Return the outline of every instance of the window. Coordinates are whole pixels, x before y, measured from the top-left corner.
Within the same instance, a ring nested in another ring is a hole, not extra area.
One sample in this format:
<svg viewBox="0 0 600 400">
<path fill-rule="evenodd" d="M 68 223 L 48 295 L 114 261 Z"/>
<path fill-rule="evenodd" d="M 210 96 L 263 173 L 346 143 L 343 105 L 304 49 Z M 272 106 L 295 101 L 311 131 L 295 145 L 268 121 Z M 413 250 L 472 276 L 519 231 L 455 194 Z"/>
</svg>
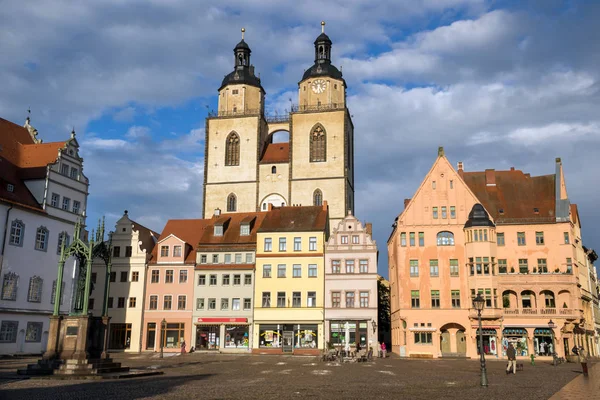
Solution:
<svg viewBox="0 0 600 400">
<path fill-rule="evenodd" d="M 312 308 L 316 307 L 316 292 L 312 291 L 308 292 L 307 293 L 307 307 Z"/>
<path fill-rule="evenodd" d="M 418 234 L 419 242 L 419 246 L 422 247 L 424 246 L 424 232 L 419 232 Z"/>
<path fill-rule="evenodd" d="M 538 272 L 541 273 L 547 273 L 548 271 L 547 265 L 547 261 L 544 257 L 543 259 L 539 259 L 537 260 L 538 264 Z"/>
<path fill-rule="evenodd" d="M 272 239 L 270 238 L 265 238 L 264 241 L 264 251 L 267 252 L 271 252 L 272 250 Z"/>
<path fill-rule="evenodd" d="M 209 277 L 209 285 L 212 286 L 216 286 L 217 284 L 217 275 L 213 274 L 212 273 Z"/>
<path fill-rule="evenodd" d="M 433 207 L 432 209 L 433 219 L 438 219 L 438 207 Z"/>
<path fill-rule="evenodd" d="M 525 232 L 518 232 L 517 235 L 518 245 L 520 246 L 524 246 L 526 245 Z"/>
<path fill-rule="evenodd" d="M 205 299 L 203 298 L 197 298 L 196 301 L 196 310 L 204 310 L 205 304 Z"/>
<path fill-rule="evenodd" d="M 300 264 L 293 264 L 293 277 L 296 278 L 301 278 L 302 273 L 301 266 Z"/>
<path fill-rule="evenodd" d="M 78 214 L 79 214 L 80 209 L 81 205 L 80 201 L 74 201 L 73 204 L 73 213 Z"/>
<path fill-rule="evenodd" d="M 150 298 L 149 305 L 149 309 L 152 310 L 157 310 L 158 295 L 151 295 Z"/>
<path fill-rule="evenodd" d="M 116 258 L 120 257 L 120 246 L 114 246 L 113 249 L 113 257 Z M 168 255 L 168 246 L 167 248 L 167 257 Z M 165 245 L 164 247 L 166 247 Z"/>
<path fill-rule="evenodd" d="M 18 246 L 22 246 L 23 244 L 24 230 L 25 226 L 22 221 L 18 220 L 14 220 L 11 224 L 10 239 L 9 243 L 12 245 Z"/>
<path fill-rule="evenodd" d="M 362 273 L 368 273 L 368 260 L 364 259 L 363 260 L 359 260 L 359 272 Z"/>
<path fill-rule="evenodd" d="M 411 290 L 411 307 L 414 308 L 420 308 L 420 304 L 419 291 L 417 290 Z"/>
<path fill-rule="evenodd" d="M 232 311 L 239 311 L 240 309 L 240 298 L 233 298 L 232 301 Z"/>
<path fill-rule="evenodd" d="M 317 277 L 317 265 L 315 264 L 309 264 L 308 267 L 308 277 Z"/>
<path fill-rule="evenodd" d="M 423 344 L 428 345 L 432 344 L 432 333 L 430 332 L 414 332 L 414 338 L 415 344 Z"/>
<path fill-rule="evenodd" d="M 341 238 L 341 244 L 348 244 L 348 236 L 346 235 L 342 235 Z"/>
<path fill-rule="evenodd" d="M 70 199 L 66 197 L 63 197 L 62 205 L 62 209 L 68 211 L 69 211 L 70 207 Z"/>
<path fill-rule="evenodd" d="M 353 235 L 352 238 L 352 243 L 355 244 L 359 244 L 359 236 L 357 235 Z"/>
<path fill-rule="evenodd" d="M 409 243 L 411 247 L 415 246 L 415 234 L 414 232 L 410 232 L 409 235 Z"/>
<path fill-rule="evenodd" d="M 544 243 L 544 233 L 542 232 L 536 232 L 536 245 L 543 245 Z"/>
<path fill-rule="evenodd" d="M 556 307 L 554 295 L 552 292 L 546 291 L 545 293 L 544 291 L 545 300 L 545 304 L 546 308 L 554 308 Z"/>
<path fill-rule="evenodd" d="M 250 235 L 250 225 L 246 223 L 247 224 L 241 224 L 240 229 L 240 236 L 246 236 Z"/>
<path fill-rule="evenodd" d="M 286 306 L 285 299 L 286 301 L 286 293 L 284 292 L 277 292 L 277 306 L 278 308 L 282 308 Z"/>
<path fill-rule="evenodd" d="M 234 274 L 233 279 L 233 285 L 235 286 L 239 286 L 241 283 L 241 275 L 239 274 Z"/>
<path fill-rule="evenodd" d="M 231 262 L 231 254 L 225 254 L 224 257 L 224 263 L 226 264 L 230 264 Z"/>
<path fill-rule="evenodd" d="M 332 304 L 332 308 L 340 308 L 341 306 L 341 293 L 339 292 L 332 292 L 331 294 Z"/>
<path fill-rule="evenodd" d="M 323 200 L 323 195 L 321 191 L 322 190 L 316 189 L 313 193 L 313 205 L 316 206 L 322 206 Z"/>
<path fill-rule="evenodd" d="M 5 343 L 15 343 L 16 341 L 18 329 L 18 321 L 2 321 L 0 328 L 0 342 Z"/>
<path fill-rule="evenodd" d="M 165 283 L 173 283 L 174 281 L 174 271 L 172 270 L 166 270 L 165 275 Z"/>
<path fill-rule="evenodd" d="M 178 310 L 185 310 L 186 308 L 186 296 L 184 295 L 179 295 L 178 298 Z"/>
<path fill-rule="evenodd" d="M 419 271 L 418 260 L 410 260 L 410 276 L 413 277 L 418 277 L 419 275 Z"/>
<path fill-rule="evenodd" d="M 570 244 L 570 239 L 569 234 L 568 232 L 564 232 L 564 244 Z"/>
<path fill-rule="evenodd" d="M 56 207 L 57 208 L 59 207 L 60 199 L 60 195 L 56 194 L 57 193 L 52 193 L 51 198 L 51 203 L 50 203 L 52 207 Z"/>
<path fill-rule="evenodd" d="M 163 309 L 166 310 L 171 310 L 172 306 L 172 296 L 170 295 L 165 295 L 164 298 L 163 305 Z"/>
<path fill-rule="evenodd" d="M 214 298 L 209 298 L 208 301 L 208 310 L 216 310 L 216 299 Z"/>
<path fill-rule="evenodd" d="M 457 277 L 455 276 L 459 276 L 459 268 L 458 259 L 450 259 L 449 264 L 450 262 L 450 276 Z"/>
<path fill-rule="evenodd" d="M 129 308 L 135 308 L 136 306 L 136 297 L 130 297 L 129 300 Z"/>
<path fill-rule="evenodd" d="M 70 177 L 73 179 L 77 179 L 78 175 L 78 169 L 73 167 L 71 167 L 70 172 Z"/>
<path fill-rule="evenodd" d="M 346 292 L 346 308 L 354 308 L 355 300 L 355 293 L 353 292 Z"/>
<path fill-rule="evenodd" d="M 252 275 L 250 274 L 246 274 L 244 277 L 244 284 L 247 285 L 251 285 L 252 283 Z"/>
<path fill-rule="evenodd" d="M 519 272 L 522 273 L 528 273 L 528 260 L 526 259 L 519 259 Z"/>
<path fill-rule="evenodd" d="M 450 185 L 450 189 L 453 189 L 453 180 L 451 180 L 449 181 Z"/>
<path fill-rule="evenodd" d="M 451 232 L 446 231 L 442 231 L 437 234 L 437 245 L 440 246 L 454 246 L 455 242 L 454 241 L 454 234 Z"/>
<path fill-rule="evenodd" d="M 360 292 L 359 295 L 359 302 L 360 308 L 368 308 L 369 306 L 369 292 Z"/>
<path fill-rule="evenodd" d="M 240 141 L 239 137 L 235 132 L 231 132 L 226 139 L 225 160 L 225 166 L 238 166 L 240 158 Z"/>
<path fill-rule="evenodd" d="M 229 274 L 225 274 L 223 275 L 222 276 L 222 285 L 229 285 L 230 283 L 230 276 Z"/>
<path fill-rule="evenodd" d="M 332 260 L 332 273 L 337 274 L 341 273 L 341 261 L 339 260 Z"/>
<path fill-rule="evenodd" d="M 63 240 L 65 241 L 64 246 L 65 244 L 65 248 L 69 246 L 70 242 L 70 238 L 68 234 L 65 232 L 60 232 L 58 236 L 57 254 L 61 254 L 61 251 Z"/>
<path fill-rule="evenodd" d="M 406 233 L 404 232 L 402 232 L 400 236 L 401 240 L 401 245 L 402 247 L 406 247 Z"/>
<path fill-rule="evenodd" d="M 507 260 L 505 259 L 498 259 L 498 272 L 501 273 L 507 273 Z"/>
<path fill-rule="evenodd" d="M 310 237 L 309 240 L 309 251 L 316 251 L 317 249 L 317 238 L 315 237 Z"/>
<path fill-rule="evenodd" d="M 61 174 L 65 176 L 69 176 L 69 165 L 65 164 L 62 164 L 61 167 Z"/>
<path fill-rule="evenodd" d="M 136 272 L 132 272 L 132 276 L 131 281 L 134 282 L 138 282 L 139 280 L 139 272 L 135 271 Z"/>
<path fill-rule="evenodd" d="M 435 191 L 436 187 L 436 181 L 432 181 L 432 189 L 434 189 Z"/>
<path fill-rule="evenodd" d="M 206 275 L 198 275 L 198 286 L 204 286 L 206 283 Z"/>
<path fill-rule="evenodd" d="M 298 308 L 296 307 L 301 307 L 302 302 L 301 301 L 301 292 L 293 292 L 292 297 L 292 307 Z"/>
<path fill-rule="evenodd" d="M 128 272 L 126 271 L 121 271 L 120 278 L 120 282 L 127 282 L 128 278 Z"/>
<path fill-rule="evenodd" d="M 354 260 L 345 260 L 345 265 L 346 273 L 354 273 Z"/>
<path fill-rule="evenodd" d="M 235 212 L 237 209 L 237 200 L 235 194 L 232 193 L 228 195 L 227 200 L 227 211 L 230 212 Z"/>
<path fill-rule="evenodd" d="M 240 253 L 236 253 L 235 256 L 235 263 L 237 264 L 241 264 L 242 262 L 242 254 Z"/>
<path fill-rule="evenodd" d="M 504 246 L 505 244 L 505 237 L 504 233 L 497 233 L 496 237 L 497 239 L 497 245 L 500 246 Z"/>
<path fill-rule="evenodd" d="M 431 307 L 434 308 L 440 308 L 440 294 L 439 290 L 431 290 Z"/>
<path fill-rule="evenodd" d="M 219 255 L 217 254 L 213 254 L 212 259 L 212 263 L 214 264 L 218 264 L 219 262 Z"/>
<path fill-rule="evenodd" d="M 2 289 L 2 297 L 1 295 L 2 300 L 16 300 L 17 294 L 18 275 L 13 272 L 8 273 L 4 274 Z"/>
<path fill-rule="evenodd" d="M 286 251 L 286 238 L 279 238 L 279 251 L 282 252 Z"/>
<path fill-rule="evenodd" d="M 159 281 L 159 270 L 152 270 L 151 273 L 151 283 L 158 283 Z"/>
<path fill-rule="evenodd" d="M 438 259 L 434 260 L 430 260 L 430 276 L 433 277 L 438 277 L 439 275 Z"/>
<path fill-rule="evenodd" d="M 277 172 L 276 166 L 272 166 L 271 171 L 272 174 L 276 174 Z"/>
<path fill-rule="evenodd" d="M 252 306 L 251 305 L 251 298 L 244 298 L 244 306 L 243 304 L 244 310 L 250 310 Z"/>
<path fill-rule="evenodd" d="M 180 270 L 179 277 L 179 283 L 187 283 L 188 278 L 187 271 L 188 270 Z"/>
<path fill-rule="evenodd" d="M 48 235 L 49 233 L 46 227 L 41 226 L 36 230 L 36 234 L 35 249 L 41 251 L 46 251 L 47 249 Z"/>
<path fill-rule="evenodd" d="M 456 210 L 455 206 L 450 206 L 450 218 L 452 219 L 456 219 Z"/>
<path fill-rule="evenodd" d="M 118 303 L 117 308 L 125 308 L 125 297 L 119 297 L 118 299 Z"/>
<path fill-rule="evenodd" d="M 29 283 L 28 298 L 28 302 L 40 303 L 42 294 L 43 279 L 38 276 L 34 276 L 30 279 Z"/>
<path fill-rule="evenodd" d="M 322 162 L 326 161 L 326 133 L 323 127 L 318 123 L 313 129 L 311 133 L 310 142 L 310 162 Z"/>
<path fill-rule="evenodd" d="M 182 246 L 180 245 L 175 245 L 173 248 L 173 257 L 181 257 L 182 255 Z M 127 258 L 127 255 L 126 256 Z"/>
<path fill-rule="evenodd" d="M 441 215 L 442 219 L 446 219 L 447 217 L 447 208 L 446 206 L 442 206 L 441 209 Z"/>
<path fill-rule="evenodd" d="M 214 236 L 223 236 L 224 228 L 225 227 L 221 224 L 216 224 L 214 227 L 214 233 L 213 231 Z"/>
<path fill-rule="evenodd" d="M 126 246 L 125 251 L 125 257 L 131 257 L 132 255 L 132 246 Z"/>
<path fill-rule="evenodd" d="M 271 266 L 272 265 L 267 264 L 263 265 L 263 278 L 271 278 Z"/>
<path fill-rule="evenodd" d="M 460 291 L 458 290 L 452 290 L 451 293 L 451 297 L 452 307 L 455 308 L 460 308 Z"/>
<path fill-rule="evenodd" d="M 301 245 L 302 247 L 301 238 L 299 237 L 295 237 L 294 240 L 294 251 L 301 251 Z"/>
<path fill-rule="evenodd" d="M 253 261 L 252 253 L 246 253 L 245 261 L 247 264 L 251 264 Z"/>
<path fill-rule="evenodd" d="M 270 292 L 263 292 L 262 295 L 262 307 L 265 308 L 269 308 L 270 306 L 271 295 Z"/>
<path fill-rule="evenodd" d="M 114 282 L 116 282 L 116 273 L 117 272 L 114 271 L 110 272 L 110 274 L 109 279 L 111 283 Z"/>
</svg>

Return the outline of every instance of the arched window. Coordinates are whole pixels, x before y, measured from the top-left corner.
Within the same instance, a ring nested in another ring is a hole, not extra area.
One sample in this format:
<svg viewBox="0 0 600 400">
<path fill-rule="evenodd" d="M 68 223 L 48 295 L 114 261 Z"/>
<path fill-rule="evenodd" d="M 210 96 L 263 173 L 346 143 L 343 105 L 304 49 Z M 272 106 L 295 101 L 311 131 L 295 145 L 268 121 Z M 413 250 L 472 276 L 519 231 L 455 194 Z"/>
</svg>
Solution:
<svg viewBox="0 0 600 400">
<path fill-rule="evenodd" d="M 47 247 L 49 232 L 47 228 L 43 226 L 41 226 L 37 229 L 36 233 L 35 248 L 36 250 L 45 251 L 46 251 L 48 246 Z"/>
<path fill-rule="evenodd" d="M 454 236 L 452 232 L 444 231 L 437 233 L 437 245 L 440 246 L 453 246 L 454 244 Z"/>
<path fill-rule="evenodd" d="M 553 292 L 548 290 L 545 290 L 540 293 L 544 296 L 545 306 L 545 308 L 556 308 L 556 303 L 555 296 Z"/>
<path fill-rule="evenodd" d="M 64 239 L 65 242 L 64 243 L 65 248 L 69 246 L 70 242 L 70 238 L 67 232 L 61 232 L 58 236 L 57 254 L 60 254 L 61 250 L 61 247 Z"/>
<path fill-rule="evenodd" d="M 227 199 L 227 211 L 230 212 L 235 212 L 237 209 L 237 201 L 236 197 L 233 193 L 229 195 Z"/>
<path fill-rule="evenodd" d="M 272 174 L 276 174 L 277 170 L 276 166 L 272 166 L 271 171 Z"/>
<path fill-rule="evenodd" d="M 226 140 L 225 165 L 228 166 L 239 166 L 240 150 L 240 141 L 239 137 L 235 132 L 231 132 L 228 136 Z"/>
<path fill-rule="evenodd" d="M 310 142 L 310 162 L 322 162 L 326 161 L 326 133 L 322 125 L 318 124 L 313 128 L 311 133 Z"/>
<path fill-rule="evenodd" d="M 11 222 L 11 227 L 9 244 L 17 246 L 22 246 L 23 242 L 24 232 L 25 226 L 23 222 L 19 220 L 15 220 Z"/>
<path fill-rule="evenodd" d="M 316 206 L 322 206 L 323 202 L 323 196 L 321 191 L 319 190 L 321 189 L 316 189 L 313 194 L 313 205 Z"/>
<path fill-rule="evenodd" d="M 30 279 L 29 283 L 28 298 L 28 302 L 33 302 L 40 303 L 42 294 L 43 279 L 38 276 L 34 276 Z"/>
</svg>

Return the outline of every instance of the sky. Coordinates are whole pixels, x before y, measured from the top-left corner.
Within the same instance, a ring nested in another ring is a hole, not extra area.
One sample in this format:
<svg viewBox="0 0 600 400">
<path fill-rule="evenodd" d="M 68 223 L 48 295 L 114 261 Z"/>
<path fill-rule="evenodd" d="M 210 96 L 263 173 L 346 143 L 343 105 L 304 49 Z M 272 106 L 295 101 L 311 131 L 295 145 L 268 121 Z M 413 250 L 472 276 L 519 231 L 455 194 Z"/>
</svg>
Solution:
<svg viewBox="0 0 600 400">
<path fill-rule="evenodd" d="M 394 219 L 403 209 L 403 199 L 412 197 L 437 156 L 440 145 L 453 165 L 462 160 L 466 171 L 516 168 L 535 175 L 554 174 L 554 158 L 562 157 L 569 197 L 579 205 L 584 245 L 600 250 L 599 182 L 597 158 L 600 145 L 600 1 L 552 0 L 388 0 L 302 1 L 274 0 L 236 1 L 158 0 L 46 1 L 0 0 L 0 117 L 22 124 L 30 107 L 32 123 L 46 142 L 66 139 L 74 127 L 84 160 L 84 173 L 89 179 L 88 223 L 91 227 L 104 214 L 110 229 L 127 208 L 132 219 L 159 232 L 169 218 L 201 218 L 205 119 L 208 110 L 216 108 L 217 90 L 224 75 L 233 70 L 233 48 L 240 39 L 240 28 L 246 28 L 245 38 L 252 50 L 252 61 L 266 91 L 267 112 L 284 113 L 290 98 L 297 102 L 297 84 L 304 70 L 313 64 L 313 41 L 320 33 L 320 20 L 326 21 L 326 32 L 333 41 L 332 62 L 342 69 L 348 88 L 348 104 L 355 126 L 355 216 L 372 223 L 379 250 L 379 272 L 387 277 L 387 242 Z"/>
</svg>

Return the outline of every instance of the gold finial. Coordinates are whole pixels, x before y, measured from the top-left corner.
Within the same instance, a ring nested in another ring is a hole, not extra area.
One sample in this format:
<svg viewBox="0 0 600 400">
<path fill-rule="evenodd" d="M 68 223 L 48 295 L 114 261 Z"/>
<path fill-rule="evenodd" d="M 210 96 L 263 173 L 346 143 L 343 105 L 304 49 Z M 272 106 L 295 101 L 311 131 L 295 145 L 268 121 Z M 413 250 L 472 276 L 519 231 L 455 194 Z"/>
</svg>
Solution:
<svg viewBox="0 0 600 400">
<path fill-rule="evenodd" d="M 321 21 L 322 33 L 324 33 L 325 23 L 325 21 Z"/>
<path fill-rule="evenodd" d="M 241 28 L 241 30 L 242 36 L 241 34 L 242 37 L 242 41 L 244 38 L 245 28 Z"/>
</svg>

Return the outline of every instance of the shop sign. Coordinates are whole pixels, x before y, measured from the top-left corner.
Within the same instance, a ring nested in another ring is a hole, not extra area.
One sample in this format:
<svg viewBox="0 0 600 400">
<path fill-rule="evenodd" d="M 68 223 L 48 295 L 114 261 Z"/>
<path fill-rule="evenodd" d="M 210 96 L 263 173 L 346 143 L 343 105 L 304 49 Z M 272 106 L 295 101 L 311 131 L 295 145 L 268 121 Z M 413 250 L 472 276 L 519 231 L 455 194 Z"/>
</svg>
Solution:
<svg viewBox="0 0 600 400">
<path fill-rule="evenodd" d="M 198 318 L 197 322 L 202 323 L 245 323 L 249 320 L 246 318 Z"/>
</svg>

